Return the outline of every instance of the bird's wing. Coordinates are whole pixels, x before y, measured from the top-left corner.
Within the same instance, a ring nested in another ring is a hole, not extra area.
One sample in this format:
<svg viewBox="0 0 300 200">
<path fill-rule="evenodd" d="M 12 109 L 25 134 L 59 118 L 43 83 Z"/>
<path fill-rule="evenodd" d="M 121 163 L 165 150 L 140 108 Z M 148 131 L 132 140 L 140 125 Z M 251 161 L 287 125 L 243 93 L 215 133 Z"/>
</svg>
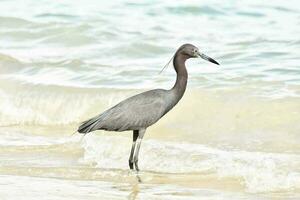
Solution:
<svg viewBox="0 0 300 200">
<path fill-rule="evenodd" d="M 150 90 L 152 91 L 145 92 L 129 98 L 121 102 L 115 106 L 109 109 L 103 113 L 83 123 L 79 128 L 79 132 L 84 132 L 84 133 L 99 129 L 114 131 L 133 130 L 150 126 L 163 116 L 166 108 L 164 99 L 165 91 L 163 90 Z"/>
<path fill-rule="evenodd" d="M 147 127 L 151 125 L 157 121 L 163 114 L 164 108 L 164 103 L 160 93 L 156 91 L 150 91 L 148 92 L 139 94 L 128 99 L 120 103 L 109 111 L 104 119 L 103 128 L 109 130 L 116 130 L 120 131 L 127 130 L 138 129 L 142 127 Z"/>
</svg>

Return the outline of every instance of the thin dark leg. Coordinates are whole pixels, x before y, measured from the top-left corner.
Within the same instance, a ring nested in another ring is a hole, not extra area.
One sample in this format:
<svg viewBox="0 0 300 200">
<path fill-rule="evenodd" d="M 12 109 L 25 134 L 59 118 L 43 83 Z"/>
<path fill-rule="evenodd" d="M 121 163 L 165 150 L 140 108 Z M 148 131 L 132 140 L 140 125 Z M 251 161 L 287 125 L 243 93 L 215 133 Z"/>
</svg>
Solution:
<svg viewBox="0 0 300 200">
<path fill-rule="evenodd" d="M 137 138 L 138 138 L 139 132 L 138 130 L 134 130 L 133 133 L 133 141 L 130 155 L 129 160 L 129 165 L 130 169 L 133 169 L 134 159 L 134 154 L 136 142 Z"/>
<path fill-rule="evenodd" d="M 133 157 L 135 168 L 138 172 L 139 170 L 138 163 L 138 159 L 139 153 L 141 142 L 145 133 L 146 130 L 144 129 L 140 130 L 139 129 L 139 133 L 137 141 L 137 145 L 136 149 L 134 153 L 134 159 Z"/>
</svg>

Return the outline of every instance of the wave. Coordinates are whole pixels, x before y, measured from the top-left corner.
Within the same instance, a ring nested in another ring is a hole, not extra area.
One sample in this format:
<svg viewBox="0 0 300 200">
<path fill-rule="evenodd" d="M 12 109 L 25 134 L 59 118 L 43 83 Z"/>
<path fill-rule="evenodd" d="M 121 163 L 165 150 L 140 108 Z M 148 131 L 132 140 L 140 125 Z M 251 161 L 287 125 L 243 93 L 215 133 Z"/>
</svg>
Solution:
<svg viewBox="0 0 300 200">
<path fill-rule="evenodd" d="M 75 123 L 78 123 L 87 117 L 92 115 L 91 113 L 95 114 L 95 110 L 101 111 L 104 107 L 104 105 L 108 105 L 111 99 L 117 98 L 119 92 L 109 92 L 109 90 L 100 90 L 100 92 L 95 89 L 90 89 L 66 87 L 46 86 L 34 86 L 26 84 L 15 85 L 14 83 L 5 80 L 5 88 L 1 86 L 0 93 L 1 97 L 0 102 L 0 125 L 4 126 L 16 124 L 21 125 L 67 125 Z"/>
<path fill-rule="evenodd" d="M 299 97 L 288 97 L 277 99 L 270 99 L 263 97 L 249 95 L 248 90 L 244 91 L 240 88 L 239 89 L 223 90 L 216 90 L 194 89 L 188 90 L 181 102 L 158 123 L 161 132 L 165 130 L 177 132 L 181 132 L 194 137 L 206 135 L 207 138 L 215 135 L 221 139 L 234 140 L 236 134 L 246 133 L 250 133 L 258 137 L 267 134 L 278 137 L 284 133 L 292 137 L 296 137 L 300 129 L 299 123 L 300 113 L 298 112 L 300 104 Z M 21 125 L 36 125 L 53 126 L 76 125 L 80 122 L 96 115 L 124 99 L 143 90 L 134 90 L 99 88 L 84 88 L 61 86 L 22 84 L 17 84 L 11 80 L 0 80 L 0 125 L 3 126 L 16 124 Z M 225 136 L 221 135 L 225 132 Z"/>
<path fill-rule="evenodd" d="M 20 18 L 14 17 L 6 17 L 0 16 L 0 23 L 3 28 L 5 28 L 3 27 L 8 28 L 23 27 L 34 24 L 33 22 Z"/>
<path fill-rule="evenodd" d="M 296 189 L 300 189 L 300 174 L 299 170 L 300 162 L 300 156 L 296 154 L 255 152 L 235 150 L 225 150 L 197 144 L 159 141 L 157 140 L 144 139 L 140 153 L 139 164 L 141 169 L 150 171 L 166 173 L 200 174 L 221 181 L 228 179 L 234 179 L 236 183 L 244 186 L 247 191 L 253 193 L 275 191 L 288 191 Z M 128 157 L 129 155 L 131 138 L 119 136 L 91 135 L 86 136 L 82 144 L 85 152 L 82 162 L 87 163 L 96 163 L 97 167 L 104 168 L 122 168 L 127 169 Z"/>
</svg>

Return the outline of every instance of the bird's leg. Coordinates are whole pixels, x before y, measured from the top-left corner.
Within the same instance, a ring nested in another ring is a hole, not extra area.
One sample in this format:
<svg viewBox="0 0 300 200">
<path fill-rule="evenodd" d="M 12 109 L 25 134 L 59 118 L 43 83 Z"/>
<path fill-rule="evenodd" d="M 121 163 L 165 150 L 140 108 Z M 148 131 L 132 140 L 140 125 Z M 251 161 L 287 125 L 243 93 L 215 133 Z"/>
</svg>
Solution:
<svg viewBox="0 0 300 200">
<path fill-rule="evenodd" d="M 134 163 L 136 171 L 139 171 L 138 163 L 138 159 L 139 153 L 141 142 L 142 140 L 146 130 L 145 129 L 141 129 L 140 131 L 139 129 L 139 134 L 138 136 L 136 149 L 134 153 Z"/>
<path fill-rule="evenodd" d="M 136 144 L 136 140 L 137 140 L 139 134 L 138 130 L 134 130 L 133 133 L 133 141 L 130 155 L 129 160 L 129 165 L 130 169 L 133 169 L 134 157 L 134 153 Z"/>
</svg>

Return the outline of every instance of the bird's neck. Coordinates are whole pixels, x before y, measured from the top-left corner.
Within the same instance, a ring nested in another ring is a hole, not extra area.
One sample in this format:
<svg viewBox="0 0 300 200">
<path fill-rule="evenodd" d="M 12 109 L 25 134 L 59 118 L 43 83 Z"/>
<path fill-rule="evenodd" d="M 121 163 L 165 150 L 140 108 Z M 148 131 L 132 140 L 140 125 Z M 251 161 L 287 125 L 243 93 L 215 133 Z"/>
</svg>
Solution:
<svg viewBox="0 0 300 200">
<path fill-rule="evenodd" d="M 184 55 L 180 54 L 176 54 L 174 58 L 173 63 L 177 76 L 175 84 L 171 90 L 172 91 L 175 93 L 177 100 L 176 104 L 180 99 L 181 99 L 186 89 L 188 74 L 186 69 L 185 62 L 187 59 L 188 58 Z"/>
</svg>

